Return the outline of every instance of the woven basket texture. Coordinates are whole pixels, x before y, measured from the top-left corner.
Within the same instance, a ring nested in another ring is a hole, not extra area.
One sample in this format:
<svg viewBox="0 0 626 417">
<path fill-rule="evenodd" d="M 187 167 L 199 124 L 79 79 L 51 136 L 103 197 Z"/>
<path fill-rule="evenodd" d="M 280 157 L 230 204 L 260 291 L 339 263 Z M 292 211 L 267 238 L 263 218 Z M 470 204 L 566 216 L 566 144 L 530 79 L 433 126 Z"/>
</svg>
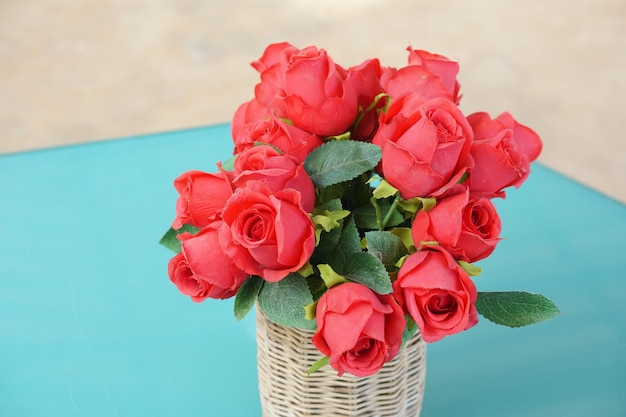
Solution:
<svg viewBox="0 0 626 417">
<path fill-rule="evenodd" d="M 426 347 L 419 332 L 403 347 L 398 355 L 373 376 L 359 378 L 346 373 L 341 377 L 328 365 L 308 376 L 307 371 L 312 364 L 321 358 L 321 354 L 310 341 L 314 331 L 277 325 L 266 318 L 261 310 L 257 307 L 257 346 L 259 387 L 263 412 L 262 417 L 344 417 L 348 416 L 371 417 L 419 417 L 423 397 L 426 368 Z"/>
</svg>

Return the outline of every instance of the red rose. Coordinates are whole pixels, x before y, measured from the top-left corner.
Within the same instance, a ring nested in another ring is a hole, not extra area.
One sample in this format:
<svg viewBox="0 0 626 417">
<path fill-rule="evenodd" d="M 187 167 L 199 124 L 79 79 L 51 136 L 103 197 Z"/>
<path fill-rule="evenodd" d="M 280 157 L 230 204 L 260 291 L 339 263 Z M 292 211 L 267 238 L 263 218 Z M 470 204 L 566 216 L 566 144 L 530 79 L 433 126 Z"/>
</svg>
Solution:
<svg viewBox="0 0 626 417">
<path fill-rule="evenodd" d="M 380 166 L 384 178 L 395 187 L 399 189 L 402 198 L 437 196 L 442 194 L 459 180 L 472 164 L 469 152 L 473 137 L 471 127 L 457 106 L 449 100 L 440 98 L 423 101 L 419 95 L 411 95 L 392 100 L 388 113 L 381 115 L 380 126 L 372 142 L 382 148 L 382 161 Z"/>
<path fill-rule="evenodd" d="M 234 138 L 235 148 L 235 152 L 240 153 L 259 142 L 269 144 L 278 148 L 283 152 L 293 157 L 299 162 L 303 162 L 311 151 L 323 143 L 319 136 L 300 129 L 287 123 L 275 116 L 269 116 L 269 117 L 250 123 L 239 130 Z"/>
<path fill-rule="evenodd" d="M 291 57 L 301 52 L 299 49 L 288 43 L 284 42 L 270 45 L 265 50 L 263 55 L 259 60 L 252 62 L 252 66 L 260 73 L 261 81 L 255 87 L 255 99 L 263 106 L 271 110 L 272 113 L 284 116 L 286 109 L 284 99 L 285 72 Z"/>
<path fill-rule="evenodd" d="M 395 357 L 401 346 L 405 322 L 404 313 L 391 295 L 380 295 L 360 284 L 349 282 L 332 287 L 320 297 L 317 305 L 316 314 L 317 331 L 312 338 L 312 342 L 320 352 L 329 357 L 329 363 L 337 371 L 340 377 L 346 371 L 358 377 L 373 375 L 387 362 Z"/>
<path fill-rule="evenodd" d="M 411 47 L 408 47 L 409 55 L 408 61 L 410 65 L 420 66 L 438 77 L 442 82 L 454 102 L 458 104 L 460 98 L 458 94 L 460 86 L 456 78 L 459 71 L 459 63 L 451 60 L 444 56 L 438 54 L 434 54 L 423 50 L 415 50 Z"/>
<path fill-rule="evenodd" d="M 503 189 L 512 186 L 518 188 L 527 178 L 530 172 L 530 162 L 537 158 L 542 148 L 541 140 L 537 134 L 529 128 L 518 123 L 507 113 L 503 113 L 495 119 L 491 120 L 488 114 L 483 112 L 470 115 L 468 119 L 474 132 L 475 139 L 471 149 L 471 154 L 475 162 L 475 166 L 471 172 L 469 184 L 471 191 L 489 197 L 504 196 Z"/>
<path fill-rule="evenodd" d="M 218 218 L 220 213 L 226 202 L 233 192 L 229 176 L 226 172 L 208 173 L 200 171 L 189 171 L 181 175 L 174 180 L 174 185 L 179 194 L 176 206 L 176 217 L 171 226 L 175 229 L 179 229 L 184 224 L 189 224 L 199 228 L 203 228 Z"/>
<path fill-rule="evenodd" d="M 385 69 L 381 76 L 380 81 L 386 93 L 390 95 L 393 99 L 397 99 L 407 95 L 419 95 L 425 100 L 436 98 L 444 98 L 455 102 L 455 98 L 447 89 L 443 82 L 437 75 L 430 72 L 422 66 L 413 65 L 409 65 L 398 69 L 390 67 Z"/>
<path fill-rule="evenodd" d="M 264 51 L 263 55 L 257 60 L 251 63 L 252 67 L 256 69 L 260 74 L 272 67 L 280 64 L 284 54 L 293 54 L 298 52 L 297 48 L 287 42 L 281 42 L 268 45 Z"/>
<path fill-rule="evenodd" d="M 231 125 L 231 135 L 235 145 L 235 152 L 238 152 L 237 145 L 238 142 L 246 144 L 250 142 L 250 138 L 246 138 L 247 134 L 246 130 L 249 130 L 251 125 L 257 122 L 262 121 L 269 117 L 271 111 L 266 107 L 265 107 L 255 98 L 240 105 L 234 114 Z"/>
<path fill-rule="evenodd" d="M 200 302 L 207 298 L 224 299 L 234 296 L 241 285 L 249 275 L 245 273 L 235 266 L 230 258 L 220 249 L 218 233 L 223 224 L 220 220 L 213 223 L 195 235 L 183 232 L 180 236 L 182 251 L 171 259 L 168 266 L 168 272 L 170 279 L 183 294 L 190 296 L 193 301 Z"/>
<path fill-rule="evenodd" d="M 388 98 L 379 99 L 377 103 L 374 102 L 377 96 L 384 92 L 383 88 L 380 83 L 380 78 L 382 73 L 382 69 L 378 59 L 370 59 L 357 66 L 347 69 L 348 76 L 355 81 L 357 87 L 359 114 L 360 118 L 351 131 L 351 140 L 371 141 L 378 127 L 379 114 L 387 103 Z"/>
<path fill-rule="evenodd" d="M 477 312 L 474 304 L 477 298 L 477 292 L 474 284 L 466 272 L 459 266 L 451 255 L 441 248 L 433 246 L 410 255 L 399 270 L 396 280 L 393 284 L 394 294 L 399 303 L 417 324 L 425 341 L 430 343 L 472 327 L 478 322 Z"/>
<path fill-rule="evenodd" d="M 357 111 L 357 98 L 356 83 L 349 77 L 344 69 L 334 63 L 325 50 L 311 46 L 301 50 L 283 62 L 284 80 L 283 86 L 285 110 L 285 117 L 293 122 L 295 126 L 323 137 L 337 135 L 346 132 L 356 117 Z"/>
<path fill-rule="evenodd" d="M 307 213 L 301 208 L 300 193 L 291 189 L 271 193 L 266 184 L 257 181 L 247 183 L 245 188 L 238 189 L 228 202 L 222 214 L 223 219 L 229 227 L 220 234 L 220 241 L 225 250 L 238 267 L 250 274 L 258 275 L 270 282 L 277 282 L 289 274 L 298 270 L 307 263 L 315 247 L 315 236 L 314 227 Z"/>
<path fill-rule="evenodd" d="M 261 181 L 268 185 L 269 189 L 273 192 L 285 189 L 293 189 L 301 193 L 302 208 L 307 212 L 312 212 L 315 202 L 315 193 L 314 186 L 302 163 L 298 163 L 294 158 L 286 154 L 281 154 L 274 147 L 262 145 L 249 148 L 238 155 L 235 161 L 234 168 L 235 178 L 232 183 L 237 187 L 244 188 L 249 181 Z"/>
<path fill-rule="evenodd" d="M 474 262 L 485 258 L 491 254 L 499 241 L 499 235 L 501 231 L 501 222 L 494 205 L 489 199 L 471 196 L 467 187 L 459 186 L 460 191 L 453 195 L 438 200 L 434 208 L 427 212 L 420 210 L 415 217 L 412 227 L 412 237 L 417 246 L 422 241 L 436 241 L 456 258 L 469 262 Z"/>
<path fill-rule="evenodd" d="M 536 160 L 542 149 L 542 142 L 538 134 L 528 127 L 517 122 L 510 113 L 504 112 L 492 120 L 486 112 L 479 112 L 470 115 L 468 118 L 474 132 L 475 139 L 479 140 L 488 139 L 495 136 L 501 131 L 505 129 L 512 129 L 515 143 L 518 151 L 526 156 L 529 162 Z"/>
</svg>

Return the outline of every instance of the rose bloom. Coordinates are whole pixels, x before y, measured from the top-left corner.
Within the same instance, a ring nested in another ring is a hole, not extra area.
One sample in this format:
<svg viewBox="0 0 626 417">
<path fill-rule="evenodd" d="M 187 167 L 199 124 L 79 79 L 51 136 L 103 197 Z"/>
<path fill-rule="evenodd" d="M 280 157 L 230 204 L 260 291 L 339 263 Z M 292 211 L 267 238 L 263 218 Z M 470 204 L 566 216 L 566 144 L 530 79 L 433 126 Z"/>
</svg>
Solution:
<svg viewBox="0 0 626 417">
<path fill-rule="evenodd" d="M 302 49 L 296 54 L 291 55 L 283 64 L 284 76 L 284 101 L 286 112 L 285 116 L 294 123 L 294 125 L 323 137 L 336 135 L 344 133 L 354 121 L 357 111 L 357 96 L 356 82 L 349 77 L 344 69 L 335 63 L 325 50 L 312 46 Z"/>
<path fill-rule="evenodd" d="M 303 162 L 311 151 L 319 146 L 323 143 L 319 136 L 303 130 L 287 123 L 275 116 L 269 116 L 269 117 L 247 124 L 235 133 L 234 141 L 236 153 L 240 153 L 260 142 L 272 145 L 294 158 L 299 162 Z"/>
<path fill-rule="evenodd" d="M 218 218 L 220 213 L 229 197 L 232 195 L 233 191 L 231 183 L 231 179 L 227 173 L 223 171 L 215 173 L 208 173 L 200 171 L 187 171 L 174 180 L 174 186 L 179 194 L 176 206 L 176 217 L 171 226 L 175 229 L 179 229 L 184 224 L 188 224 L 199 228 L 203 228 Z"/>
<path fill-rule="evenodd" d="M 168 265 L 168 274 L 170 279 L 183 294 L 190 296 L 193 301 L 200 302 L 207 298 L 224 299 L 234 296 L 242 284 L 249 276 L 234 265 L 232 260 L 222 250 L 219 244 L 219 229 L 224 226 L 222 221 L 216 221 L 205 228 L 195 235 L 184 233 L 179 235 L 182 251 L 171 259 Z"/>
<path fill-rule="evenodd" d="M 284 54 L 288 56 L 298 52 L 299 50 L 291 44 L 287 42 L 281 42 L 268 45 L 264 51 L 263 55 L 259 59 L 252 62 L 251 66 L 256 69 L 260 73 L 262 73 L 270 68 L 280 64 Z"/>
<path fill-rule="evenodd" d="M 409 55 L 408 61 L 410 65 L 418 66 L 422 67 L 439 78 L 455 103 L 458 104 L 460 97 L 459 95 L 460 85 L 456 78 L 459 71 L 459 63 L 451 60 L 444 56 L 426 51 L 422 50 L 415 50 L 411 47 L 408 47 Z"/>
<path fill-rule="evenodd" d="M 249 181 L 260 181 L 268 185 L 269 189 L 273 192 L 285 189 L 294 189 L 300 193 L 302 206 L 306 212 L 312 212 L 315 202 L 315 193 L 314 186 L 302 163 L 298 163 L 292 156 L 279 153 L 273 146 L 262 145 L 249 148 L 237 156 L 234 166 L 234 172 L 235 178 L 232 183 L 239 188 L 244 188 Z"/>
<path fill-rule="evenodd" d="M 265 107 L 275 114 L 285 115 L 286 108 L 284 100 L 285 94 L 284 90 L 285 82 L 285 74 L 291 60 L 294 55 L 299 54 L 301 50 L 286 42 L 270 44 L 265 50 L 261 58 L 250 64 L 260 73 L 261 82 L 255 86 L 255 99 L 261 105 Z"/>
<path fill-rule="evenodd" d="M 372 142 L 382 148 L 382 161 L 379 167 L 384 177 L 390 184 L 399 189 L 402 198 L 407 199 L 414 197 L 436 197 L 441 195 L 455 184 L 472 165 L 472 160 L 469 153 L 473 137 L 471 127 L 457 106 L 447 99 L 439 98 L 424 101 L 420 95 L 408 95 L 392 101 L 388 112 L 381 114 L 380 126 Z"/>
<path fill-rule="evenodd" d="M 233 116 L 231 123 L 231 135 L 235 144 L 235 150 L 237 153 L 237 142 L 247 143 L 251 141 L 246 138 L 246 131 L 250 129 L 250 126 L 256 122 L 262 121 L 270 117 L 270 109 L 264 106 L 255 98 L 243 103 L 238 107 Z"/>
<path fill-rule="evenodd" d="M 245 126 L 264 119 L 267 115 L 274 115 L 282 119 L 290 120 L 293 126 L 310 133 L 324 137 L 345 133 L 356 118 L 359 94 L 357 90 L 359 80 L 353 79 L 345 69 L 335 63 L 325 50 L 312 46 L 300 50 L 287 42 L 269 45 L 260 59 L 253 62 L 252 66 L 260 73 L 261 82 L 256 85 L 254 99 L 240 106 L 235 115 L 232 128 L 233 137 L 238 141 Z"/>
<path fill-rule="evenodd" d="M 348 76 L 356 82 L 357 87 L 358 103 L 360 118 L 358 122 L 351 130 L 351 139 L 370 142 L 378 127 L 379 113 L 384 107 L 388 101 L 388 97 L 380 98 L 377 103 L 374 103 L 376 96 L 384 92 L 383 88 L 380 83 L 380 78 L 383 70 L 378 59 L 370 59 L 357 66 L 352 67 L 347 70 Z"/>
<path fill-rule="evenodd" d="M 469 184 L 472 192 L 481 194 L 488 197 L 504 196 L 504 189 L 511 186 L 518 188 L 527 178 L 530 172 L 530 163 L 536 159 L 541 152 L 542 144 L 540 137 L 531 129 L 516 122 L 509 113 L 504 113 L 492 120 L 487 113 L 481 112 L 468 116 L 468 120 L 474 132 L 475 139 L 471 149 L 471 154 L 475 161 L 475 166 L 471 172 Z"/>
<path fill-rule="evenodd" d="M 317 332 L 312 336 L 312 342 L 320 352 L 329 357 L 329 363 L 341 376 L 345 372 L 361 377 L 374 374 L 387 362 L 395 357 L 402 345 L 402 336 L 406 323 L 403 311 L 391 295 L 380 295 L 360 284 L 348 282 L 330 288 L 319 300 L 316 309 Z"/>
<path fill-rule="evenodd" d="M 292 189 L 271 192 L 266 184 L 259 181 L 249 181 L 244 188 L 238 189 L 228 202 L 222 213 L 222 218 L 229 227 L 220 233 L 220 244 L 238 267 L 250 274 L 257 275 L 271 282 L 277 282 L 292 272 L 297 271 L 307 263 L 315 247 L 315 236 L 314 227 L 307 213 L 301 208 L 300 193 Z"/>
<path fill-rule="evenodd" d="M 420 329 L 424 341 L 431 343 L 474 326 L 478 322 L 477 311 L 474 304 L 477 298 L 476 287 L 466 272 L 459 266 L 451 255 L 442 248 L 433 246 L 412 254 L 407 258 L 398 272 L 396 280 L 393 284 L 394 294 L 399 303 L 417 324 Z"/>
<path fill-rule="evenodd" d="M 470 195 L 468 187 L 458 185 L 455 194 L 447 196 L 437 201 L 436 206 L 429 211 L 420 210 L 415 217 L 412 226 L 412 237 L 415 244 L 419 246 L 419 242 L 436 241 L 456 258 L 468 262 L 474 262 L 485 258 L 492 253 L 500 239 L 499 235 L 501 231 L 501 220 L 491 200 Z"/>
</svg>

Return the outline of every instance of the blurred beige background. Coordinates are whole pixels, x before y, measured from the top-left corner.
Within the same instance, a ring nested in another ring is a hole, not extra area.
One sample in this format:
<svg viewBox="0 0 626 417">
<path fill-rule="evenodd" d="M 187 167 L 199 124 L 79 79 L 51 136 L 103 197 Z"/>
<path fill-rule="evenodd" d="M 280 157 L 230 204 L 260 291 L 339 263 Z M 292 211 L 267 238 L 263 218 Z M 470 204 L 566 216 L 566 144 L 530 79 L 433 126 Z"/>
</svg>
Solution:
<svg viewBox="0 0 626 417">
<path fill-rule="evenodd" d="M 624 125 L 626 110 L 626 0 L 587 0 L 517 1 L 485 0 L 440 2 L 413 0 L 233 0 L 219 2 L 206 0 L 0 0 L 0 153 L 11 152 L 178 129 L 229 121 L 238 104 L 251 98 L 258 74 L 247 64 L 260 56 L 267 43 L 286 40 L 301 48 L 313 44 L 326 49 L 337 62 L 347 67 L 377 55 L 385 65 L 404 66 L 407 45 L 443 54 L 461 61 L 462 108 L 466 113 L 486 110 L 494 116 L 507 109 L 521 122 L 535 128 L 546 143 L 540 162 L 626 203 L 626 132 Z"/>
</svg>

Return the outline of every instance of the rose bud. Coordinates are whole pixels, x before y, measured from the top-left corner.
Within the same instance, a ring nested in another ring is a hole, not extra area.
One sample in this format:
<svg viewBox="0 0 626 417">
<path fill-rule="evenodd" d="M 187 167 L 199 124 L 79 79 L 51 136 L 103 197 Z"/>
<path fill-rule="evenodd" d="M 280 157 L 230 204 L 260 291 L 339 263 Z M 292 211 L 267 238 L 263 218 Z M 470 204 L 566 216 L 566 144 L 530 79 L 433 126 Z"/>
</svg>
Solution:
<svg viewBox="0 0 626 417">
<path fill-rule="evenodd" d="M 478 322 L 477 311 L 474 304 L 477 298 L 476 288 L 469 276 L 456 262 L 450 254 L 440 247 L 433 246 L 412 254 L 407 258 L 398 272 L 396 280 L 393 284 L 394 295 L 404 310 L 416 323 L 420 329 L 424 341 L 431 343 L 453 334 L 458 333 L 473 326 Z"/>
<path fill-rule="evenodd" d="M 184 224 L 188 224 L 198 228 L 203 228 L 217 219 L 226 202 L 233 192 L 230 178 L 226 172 L 208 173 L 200 171 L 187 171 L 174 180 L 174 185 L 179 194 L 176 206 L 176 217 L 171 226 L 175 229 L 179 229 Z"/>
<path fill-rule="evenodd" d="M 440 98 L 425 101 L 418 95 L 410 95 L 391 102 L 391 106 L 386 114 L 382 114 L 379 128 L 372 142 L 382 148 L 382 161 L 379 168 L 387 181 L 399 190 L 402 198 L 407 199 L 414 197 L 436 197 L 444 193 L 458 181 L 473 164 L 469 153 L 473 135 L 469 124 L 457 106 L 449 100 Z"/>
<path fill-rule="evenodd" d="M 223 222 L 217 221 L 205 228 L 195 235 L 184 233 L 179 235 L 182 251 L 171 259 L 168 266 L 168 272 L 170 279 L 183 294 L 190 296 L 193 301 L 200 302 L 207 298 L 224 299 L 234 296 L 239 288 L 249 276 L 234 265 L 232 259 L 226 255 L 220 247 L 218 234 L 220 227 L 223 227 Z"/>
<path fill-rule="evenodd" d="M 297 271 L 307 263 L 315 247 L 315 233 L 313 224 L 307 212 L 302 209 L 300 193 L 292 189 L 271 192 L 266 184 L 259 181 L 249 181 L 244 188 L 238 189 L 228 202 L 222 214 L 222 218 L 229 227 L 220 233 L 220 244 L 238 267 L 250 274 L 258 275 L 270 282 L 277 282 L 292 272 Z"/>
<path fill-rule="evenodd" d="M 320 352 L 329 357 L 329 363 L 341 376 L 345 372 L 361 377 L 374 374 L 387 362 L 395 357 L 401 346 L 405 322 L 404 313 L 391 295 L 381 295 L 360 284 L 349 282 L 332 287 L 319 298 L 316 310 L 317 331 L 312 338 L 312 342 Z"/>
<path fill-rule="evenodd" d="M 454 194 L 438 200 L 434 208 L 428 211 L 420 210 L 415 217 L 412 226 L 412 239 L 418 247 L 420 242 L 436 241 L 455 258 L 469 262 L 474 262 L 485 258 L 491 254 L 500 240 L 499 235 L 501 231 L 501 220 L 491 200 L 470 195 L 468 188 L 463 186 L 457 186 L 459 190 Z"/>
<path fill-rule="evenodd" d="M 272 192 L 288 189 L 294 189 L 300 193 L 302 206 L 306 212 L 312 212 L 315 202 L 315 193 L 314 186 L 302 163 L 298 163 L 296 159 L 286 154 L 280 154 L 273 146 L 261 145 L 249 148 L 238 155 L 234 165 L 234 172 L 235 178 L 232 183 L 239 188 L 244 188 L 246 183 L 252 181 L 260 181 L 266 184 Z"/>
<path fill-rule="evenodd" d="M 471 149 L 471 154 L 475 162 L 475 166 L 471 171 L 469 183 L 471 191 L 489 197 L 505 197 L 504 189 L 511 186 L 518 188 L 527 178 L 530 172 L 530 163 L 537 158 L 542 148 L 541 138 L 529 128 L 516 122 L 509 113 L 504 113 L 492 120 L 487 113 L 475 113 L 467 117 L 474 132 L 475 139 Z"/>
</svg>

